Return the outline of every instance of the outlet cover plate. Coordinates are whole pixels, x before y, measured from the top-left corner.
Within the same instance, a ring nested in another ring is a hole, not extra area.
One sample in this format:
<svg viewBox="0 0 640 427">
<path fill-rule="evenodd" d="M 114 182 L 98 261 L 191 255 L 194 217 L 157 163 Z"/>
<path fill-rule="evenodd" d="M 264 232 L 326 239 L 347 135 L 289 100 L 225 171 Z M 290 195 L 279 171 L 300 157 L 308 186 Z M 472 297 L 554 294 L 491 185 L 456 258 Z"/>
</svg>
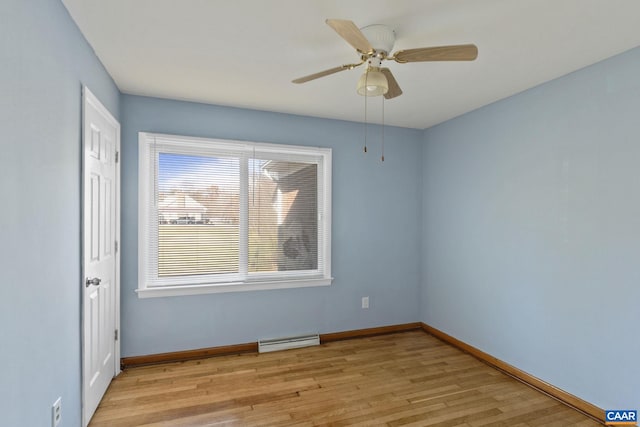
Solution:
<svg viewBox="0 0 640 427">
<path fill-rule="evenodd" d="M 52 408 L 52 416 L 51 425 L 52 427 L 56 427 L 60 424 L 62 412 L 61 414 L 61 397 L 60 397 L 53 403 Z"/>
</svg>

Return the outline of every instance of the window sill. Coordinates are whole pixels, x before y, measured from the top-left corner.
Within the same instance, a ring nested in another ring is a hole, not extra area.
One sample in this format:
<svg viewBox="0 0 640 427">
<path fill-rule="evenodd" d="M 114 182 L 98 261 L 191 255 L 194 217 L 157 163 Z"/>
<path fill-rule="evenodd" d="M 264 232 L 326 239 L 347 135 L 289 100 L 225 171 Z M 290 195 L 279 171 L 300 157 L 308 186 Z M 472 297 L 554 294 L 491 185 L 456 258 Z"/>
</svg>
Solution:
<svg viewBox="0 0 640 427">
<path fill-rule="evenodd" d="M 195 295 L 217 293 L 239 292 L 265 290 L 309 287 L 330 286 L 332 282 L 333 278 L 320 278 L 318 279 L 310 279 L 281 281 L 250 283 L 227 283 L 192 285 L 168 286 L 161 286 L 142 288 L 135 290 L 139 298 L 148 298 L 178 296 Z"/>
</svg>

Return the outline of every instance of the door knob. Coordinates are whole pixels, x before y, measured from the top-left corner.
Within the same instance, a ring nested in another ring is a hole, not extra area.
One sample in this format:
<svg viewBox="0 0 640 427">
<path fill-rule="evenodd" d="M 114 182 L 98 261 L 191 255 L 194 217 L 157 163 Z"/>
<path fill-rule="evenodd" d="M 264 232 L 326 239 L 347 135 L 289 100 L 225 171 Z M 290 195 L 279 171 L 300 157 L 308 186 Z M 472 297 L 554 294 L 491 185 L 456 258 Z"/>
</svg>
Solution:
<svg viewBox="0 0 640 427">
<path fill-rule="evenodd" d="M 95 277 L 91 279 L 87 278 L 85 283 L 86 287 L 88 287 L 92 285 L 96 285 L 97 286 L 101 283 L 101 279 L 96 277 Z"/>
</svg>

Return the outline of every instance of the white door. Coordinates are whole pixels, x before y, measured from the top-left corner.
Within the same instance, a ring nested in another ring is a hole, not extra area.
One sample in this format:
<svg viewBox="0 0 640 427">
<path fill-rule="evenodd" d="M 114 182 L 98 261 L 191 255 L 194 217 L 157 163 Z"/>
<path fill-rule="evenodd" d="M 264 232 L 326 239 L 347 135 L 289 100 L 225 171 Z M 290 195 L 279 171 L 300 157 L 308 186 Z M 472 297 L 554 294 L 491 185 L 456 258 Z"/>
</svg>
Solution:
<svg viewBox="0 0 640 427">
<path fill-rule="evenodd" d="M 83 92 L 83 281 L 82 285 L 83 305 L 83 426 L 88 424 L 113 377 L 119 372 L 119 348 L 117 334 L 119 323 L 119 256 L 117 249 L 119 238 L 119 171 L 118 158 L 120 139 L 120 125 L 85 86 Z"/>
</svg>

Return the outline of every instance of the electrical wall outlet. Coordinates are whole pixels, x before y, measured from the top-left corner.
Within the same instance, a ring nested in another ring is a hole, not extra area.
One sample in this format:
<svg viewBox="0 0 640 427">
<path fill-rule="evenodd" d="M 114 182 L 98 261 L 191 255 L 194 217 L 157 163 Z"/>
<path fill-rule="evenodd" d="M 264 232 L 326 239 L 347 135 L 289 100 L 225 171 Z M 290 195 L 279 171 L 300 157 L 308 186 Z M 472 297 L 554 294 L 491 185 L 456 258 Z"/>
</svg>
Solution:
<svg viewBox="0 0 640 427">
<path fill-rule="evenodd" d="M 53 404 L 51 410 L 52 408 L 52 413 L 51 426 L 53 427 L 57 427 L 60 423 L 62 414 L 61 411 L 61 397 L 59 397 Z"/>
<path fill-rule="evenodd" d="M 362 309 L 368 309 L 369 307 L 369 297 L 367 296 L 363 297 L 362 298 Z"/>
</svg>

